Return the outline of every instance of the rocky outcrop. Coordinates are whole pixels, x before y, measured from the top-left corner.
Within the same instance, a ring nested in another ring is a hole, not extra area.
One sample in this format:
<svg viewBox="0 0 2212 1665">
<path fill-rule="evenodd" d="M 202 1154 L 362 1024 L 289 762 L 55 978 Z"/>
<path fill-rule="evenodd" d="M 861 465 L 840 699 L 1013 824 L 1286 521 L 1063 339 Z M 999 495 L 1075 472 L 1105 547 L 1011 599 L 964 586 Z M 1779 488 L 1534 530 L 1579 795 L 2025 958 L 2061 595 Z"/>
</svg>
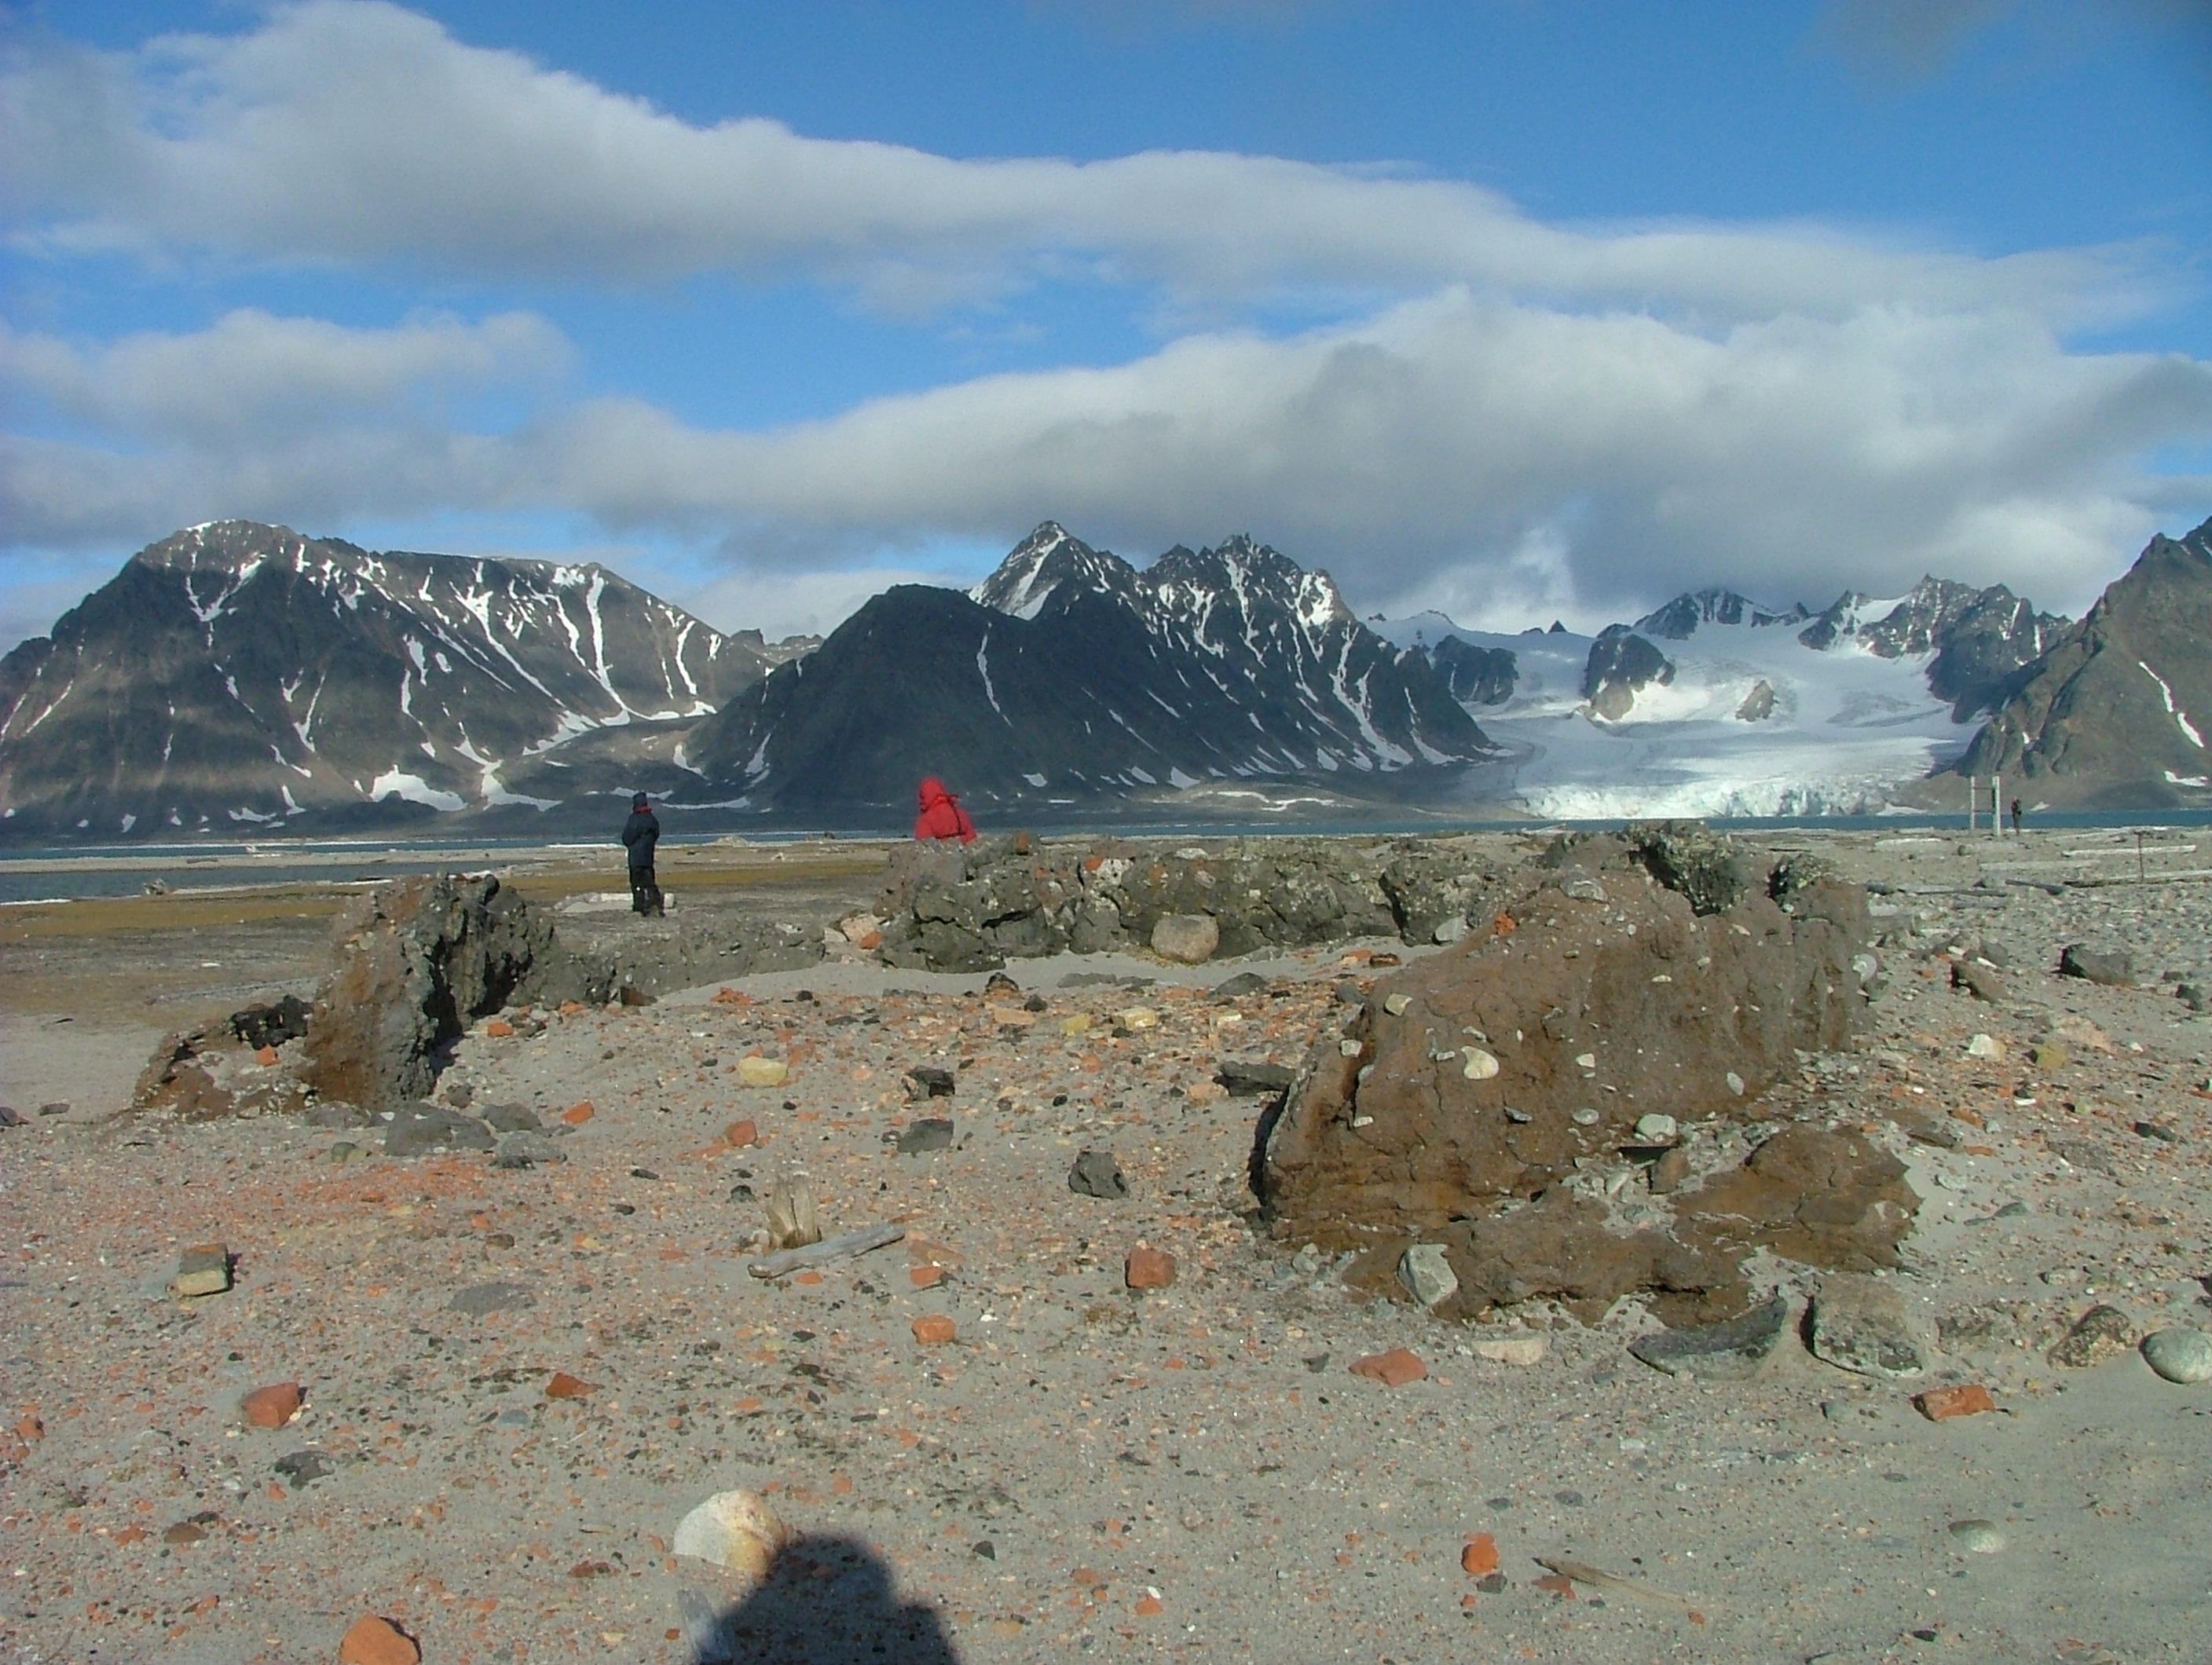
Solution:
<svg viewBox="0 0 2212 1665">
<path fill-rule="evenodd" d="M 1680 1291 L 1725 1307 L 1743 1294 L 1735 1268 L 1753 1243 L 1856 1270 L 1881 1261 L 1911 1215 L 1911 1199 L 1879 1152 L 1775 1142 L 1712 1197 L 1715 1223 L 1697 1225 L 1699 1192 L 1678 1196 L 1674 1220 L 1622 1228 L 1592 1180 L 1658 1158 L 1654 1133 L 1746 1116 L 1749 1104 L 1808 1052 L 1852 1045 L 1865 1004 L 1851 962 L 1869 936 L 1863 892 L 1815 869 L 1795 868 L 1697 829 L 1672 825 L 1555 846 L 1551 865 L 1504 897 L 1496 923 L 1480 936 L 1376 982 L 1364 1006 L 1319 1042 L 1259 1152 L 1263 1198 L 1278 1233 L 1344 1247 L 1414 1237 L 1445 1242 L 1469 1305 L 1547 1293 L 1602 1303 L 1634 1287 Z"/>
<path fill-rule="evenodd" d="M 1638 694 L 1647 686 L 1671 684 L 1677 668 L 1653 643 L 1621 625 L 1608 626 L 1594 641 L 1586 661 L 1581 693 L 1593 714 L 1608 721 L 1616 721 L 1627 714 Z"/>
<path fill-rule="evenodd" d="M 1269 946 L 1299 946 L 1380 934 L 1421 943 L 1457 939 L 1474 915 L 1487 921 L 1485 899 L 1498 881 L 1459 840 L 1255 840 L 1169 848 L 1115 840 L 1033 848 L 1022 838 L 981 841 L 966 848 L 916 846 L 898 848 L 873 915 L 883 921 L 882 955 L 902 968 L 969 971 L 1000 967 L 1008 959 L 1069 951 L 1140 951 L 1151 945 L 1163 921 L 1206 918 L 1215 927 L 1211 957 L 1232 957 Z"/>
<path fill-rule="evenodd" d="M 614 991 L 614 971 L 573 955 L 559 943 L 550 921 L 491 874 L 409 878 L 382 884 L 352 905 L 336 927 L 332 969 L 319 987 L 310 1018 L 302 1077 L 319 1097 L 374 1109 L 392 1109 L 426 1097 L 434 1086 L 441 1054 L 473 1020 L 513 1002 L 605 1001 Z"/>
</svg>

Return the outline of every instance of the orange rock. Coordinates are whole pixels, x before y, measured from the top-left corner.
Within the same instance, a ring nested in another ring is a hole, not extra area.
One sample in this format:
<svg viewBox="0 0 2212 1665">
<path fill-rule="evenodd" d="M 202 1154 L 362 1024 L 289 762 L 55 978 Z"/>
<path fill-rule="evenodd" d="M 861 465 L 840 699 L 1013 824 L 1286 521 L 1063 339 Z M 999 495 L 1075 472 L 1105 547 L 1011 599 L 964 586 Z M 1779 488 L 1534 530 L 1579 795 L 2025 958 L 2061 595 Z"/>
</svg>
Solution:
<svg viewBox="0 0 2212 1665">
<path fill-rule="evenodd" d="M 265 1429 L 283 1428 L 299 1413 L 302 1403 L 302 1390 L 295 1382 L 267 1385 L 246 1394 L 240 1402 L 243 1419 L 251 1426 Z"/>
<path fill-rule="evenodd" d="M 1164 1604 L 1159 1597 L 1147 1594 L 1138 1601 L 1134 1607 L 1134 1613 L 1140 1617 L 1158 1616 L 1164 1610 Z"/>
<path fill-rule="evenodd" d="M 15 1423 L 14 1431 L 17 1437 L 27 1443 L 35 1443 L 45 1437 L 46 1427 L 41 1418 L 33 1412 L 27 1412 Z"/>
<path fill-rule="evenodd" d="M 1995 1411 L 1996 1407 L 1986 1387 L 1978 1382 L 1928 1390 L 1914 1396 L 1913 1403 L 1929 1421 L 1939 1421 Z"/>
<path fill-rule="evenodd" d="M 1498 1571 L 1501 1565 L 1494 1534 L 1483 1533 L 1471 1535 L 1463 1548 L 1461 1559 L 1462 1569 L 1470 1576 L 1481 1577 Z"/>
<path fill-rule="evenodd" d="M 580 1126 L 593 1118 L 596 1113 L 594 1106 L 591 1101 L 586 1100 L 561 1113 L 561 1120 L 565 1123 Z"/>
<path fill-rule="evenodd" d="M 341 1665 L 418 1665 L 422 1656 L 420 1647 L 392 1622 L 377 1616 L 366 1614 L 356 1620 L 341 1640 L 338 1655 Z"/>
<path fill-rule="evenodd" d="M 568 1400 L 585 1397 L 595 1391 L 595 1386 L 564 1371 L 556 1371 L 548 1382 L 544 1389 L 545 1397 L 550 1400 Z"/>
<path fill-rule="evenodd" d="M 1131 1290 L 1165 1288 L 1174 1283 L 1176 1263 L 1173 1257 L 1161 1251 L 1146 1247 L 1140 1247 L 1129 1253 L 1125 1262 L 1125 1284 Z"/>
<path fill-rule="evenodd" d="M 821 1273 L 810 1270 L 799 1273 L 793 1280 L 796 1285 L 811 1287 L 819 1285 L 824 1281 Z"/>
<path fill-rule="evenodd" d="M 487 1036 L 493 1038 L 511 1038 L 515 1032 L 513 1026 L 503 1019 L 493 1018 L 486 1024 L 484 1031 Z"/>
<path fill-rule="evenodd" d="M 755 1004 L 750 997 L 731 987 L 722 986 L 711 999 L 711 1003 L 733 1006 L 748 1006 Z"/>
<path fill-rule="evenodd" d="M 254 1056 L 257 1063 L 264 1066 L 274 1066 L 279 1060 L 277 1051 L 273 1046 L 263 1045 L 256 1050 Z"/>
<path fill-rule="evenodd" d="M 580 1014 L 587 1009 L 583 1003 L 573 1000 L 562 1002 L 557 1009 L 560 1016 L 566 1017 L 572 1017 Z"/>
<path fill-rule="evenodd" d="M 1491 928 L 1493 936 L 1502 938 L 1511 935 L 1517 928 L 1517 922 L 1511 915 L 1501 912 L 1494 919 Z"/>
<path fill-rule="evenodd" d="M 757 1123 L 751 1119 L 733 1121 L 726 1127 L 722 1136 L 722 1144 L 732 1149 L 744 1148 L 757 1144 L 759 1137 Z"/>
<path fill-rule="evenodd" d="M 1383 1352 L 1363 1357 L 1350 1367 L 1352 1373 L 1375 1379 L 1386 1386 L 1394 1388 L 1424 1379 L 1429 1375 L 1425 1364 L 1416 1355 L 1405 1348 L 1394 1348 Z"/>
<path fill-rule="evenodd" d="M 911 1267 L 909 1273 L 910 1282 L 915 1288 L 922 1289 L 935 1287 L 942 1283 L 945 1274 L 945 1268 L 939 1265 L 930 1264 Z"/>
<path fill-rule="evenodd" d="M 940 1345 L 952 1341 L 957 1333 L 953 1320 L 941 1315 L 932 1315 L 914 1320 L 911 1328 L 916 1341 L 925 1346 Z"/>
<path fill-rule="evenodd" d="M 1572 1581 L 1565 1576 L 1554 1573 L 1548 1573 L 1534 1581 L 1535 1589 L 1547 1592 L 1559 1599 L 1571 1601 L 1577 1599 Z"/>
</svg>

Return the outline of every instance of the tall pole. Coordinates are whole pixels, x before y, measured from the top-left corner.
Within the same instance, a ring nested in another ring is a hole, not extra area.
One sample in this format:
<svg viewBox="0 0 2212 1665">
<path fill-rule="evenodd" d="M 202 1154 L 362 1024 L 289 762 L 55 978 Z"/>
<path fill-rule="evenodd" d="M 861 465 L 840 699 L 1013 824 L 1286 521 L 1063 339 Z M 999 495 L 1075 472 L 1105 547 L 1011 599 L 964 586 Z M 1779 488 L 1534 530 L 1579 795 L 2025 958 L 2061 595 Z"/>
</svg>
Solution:
<svg viewBox="0 0 2212 1665">
<path fill-rule="evenodd" d="M 1991 787 L 1991 836 L 2001 836 L 2002 833 L 2002 777 L 2001 774 L 1993 775 Z"/>
<path fill-rule="evenodd" d="M 1975 830 L 1976 823 L 1979 784 L 1978 777 L 1970 775 L 1969 778 L 1967 830 L 1970 835 Z"/>
</svg>

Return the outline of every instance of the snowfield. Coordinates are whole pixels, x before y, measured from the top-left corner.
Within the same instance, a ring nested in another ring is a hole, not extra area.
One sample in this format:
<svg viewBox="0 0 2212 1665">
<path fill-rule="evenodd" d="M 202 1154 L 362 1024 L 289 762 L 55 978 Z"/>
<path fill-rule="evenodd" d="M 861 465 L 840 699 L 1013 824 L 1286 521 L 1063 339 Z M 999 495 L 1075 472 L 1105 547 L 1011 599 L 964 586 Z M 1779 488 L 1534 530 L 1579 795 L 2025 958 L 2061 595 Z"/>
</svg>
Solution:
<svg viewBox="0 0 2212 1665">
<path fill-rule="evenodd" d="M 1677 669 L 1671 684 L 1645 686 L 1618 722 L 1592 714 L 1582 696 L 1582 675 L 1594 638 L 1569 632 L 1501 634 L 1467 629 L 1433 612 L 1370 624 L 1398 647 L 1432 647 L 1446 636 L 1515 654 L 1519 677 L 1506 702 L 1467 708 L 1492 738 L 1525 754 L 1516 768 L 1510 795 L 1534 815 L 1560 818 L 1757 817 L 1880 813 L 1891 806 L 1894 789 L 1954 760 L 1972 739 L 1980 719 L 1960 723 L 1927 687 L 1928 654 L 1882 658 L 1848 633 L 1821 650 L 1797 640 L 1803 623 L 1702 623 L 1686 641 L 1654 640 Z M 1771 712 L 1757 720 L 1739 716 L 1761 681 L 1772 691 Z M 1860 617 L 1879 618 L 1895 603 L 1873 601 L 1858 609 Z"/>
</svg>

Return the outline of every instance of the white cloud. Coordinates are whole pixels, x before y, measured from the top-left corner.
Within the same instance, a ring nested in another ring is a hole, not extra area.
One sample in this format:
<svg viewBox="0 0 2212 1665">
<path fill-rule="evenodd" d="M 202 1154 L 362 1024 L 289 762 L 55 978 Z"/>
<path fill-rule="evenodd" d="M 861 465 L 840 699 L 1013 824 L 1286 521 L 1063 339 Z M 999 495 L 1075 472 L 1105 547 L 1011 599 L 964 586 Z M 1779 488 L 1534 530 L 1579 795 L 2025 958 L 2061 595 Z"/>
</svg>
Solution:
<svg viewBox="0 0 2212 1665">
<path fill-rule="evenodd" d="M 960 161 L 885 143 L 808 138 L 762 118 L 697 126 L 515 54 L 459 43 L 434 21 L 375 0 L 316 0 L 278 9 L 246 34 L 163 37 L 131 53 L 97 56 L 58 45 L 21 49 L 0 82 L 0 179 L 26 246 L 240 252 L 282 259 L 396 264 L 479 274 L 635 280 L 719 270 L 848 281 L 894 305 L 933 304 L 1076 258 L 1100 275 L 1198 294 L 1249 295 L 1299 283 L 1419 293 L 1445 283 L 1538 294 L 1575 305 L 1631 305 L 1736 319 L 1783 308 L 1838 317 L 1874 301 L 1937 307 L 1999 305 L 2072 319 L 2137 305 L 2137 282 L 2118 255 L 2062 251 L 1987 260 L 1843 238 L 1811 226 L 1568 228 L 1533 222 L 1500 195 L 1468 184 L 1234 154 L 1160 151 L 1082 164 L 1051 158 Z"/>
<path fill-rule="evenodd" d="M 149 534 L 221 513 L 324 526 L 365 515 L 552 513 L 747 551 L 757 568 L 851 570 L 854 553 L 939 540 L 1008 540 L 1048 515 L 1140 558 L 1170 544 L 1247 530 L 1336 574 L 1357 605 L 1464 596 L 1564 611 L 1603 610 L 1718 581 L 1776 602 L 1905 586 L 1925 572 L 2013 585 L 2046 605 L 2078 605 L 2157 525 L 2163 483 L 2133 460 L 2158 444 L 2212 437 L 2212 366 L 2176 355 L 2070 353 L 2045 325 L 2015 314 L 1934 314 L 1879 307 L 1834 321 L 1787 316 L 1702 334 L 1648 315 L 1566 313 L 1449 289 L 1348 325 L 1280 340 L 1240 331 L 1189 337 L 1125 366 L 1000 375 L 864 404 L 831 419 L 760 434 L 702 429 L 638 399 L 549 403 L 520 424 L 476 434 L 439 425 L 406 398 L 407 375 L 357 377 L 374 394 L 310 421 L 280 384 L 240 377 L 239 398 L 270 386 L 286 422 L 234 412 L 235 445 L 183 410 L 207 343 L 174 337 L 158 354 L 83 355 L 44 374 L 87 411 L 117 411 L 129 431 L 115 441 L 14 440 L 0 455 L 0 508 L 31 544 L 77 544 L 131 522 Z M 416 362 L 412 325 L 389 332 L 277 331 L 304 386 L 331 386 L 358 363 Z"/>
</svg>

